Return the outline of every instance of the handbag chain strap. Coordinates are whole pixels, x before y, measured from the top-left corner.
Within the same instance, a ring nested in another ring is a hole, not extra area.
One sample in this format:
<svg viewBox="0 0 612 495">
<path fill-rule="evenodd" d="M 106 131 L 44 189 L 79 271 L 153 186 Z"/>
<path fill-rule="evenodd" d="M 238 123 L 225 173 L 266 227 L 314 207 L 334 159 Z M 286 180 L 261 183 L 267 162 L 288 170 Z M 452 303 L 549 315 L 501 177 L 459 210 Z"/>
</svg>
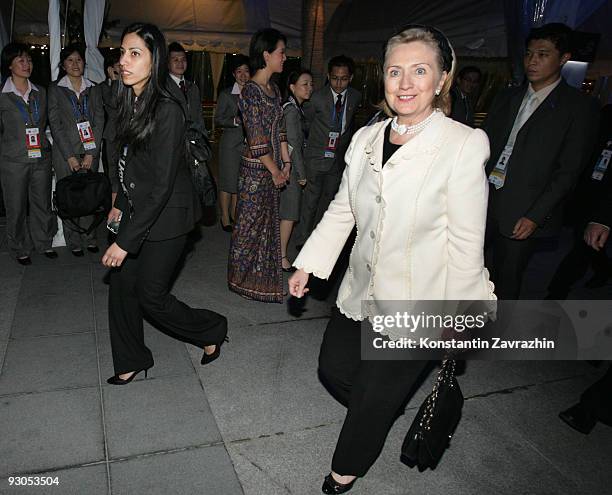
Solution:
<svg viewBox="0 0 612 495">
<path fill-rule="evenodd" d="M 453 384 L 453 379 L 455 375 L 456 361 L 448 358 L 443 360 L 441 368 L 439 372 L 431 394 L 428 397 L 426 401 L 424 414 L 422 416 L 419 424 L 420 428 L 429 431 L 431 427 L 431 421 L 433 417 L 438 397 L 440 384 L 447 382 L 452 388 Z"/>
</svg>

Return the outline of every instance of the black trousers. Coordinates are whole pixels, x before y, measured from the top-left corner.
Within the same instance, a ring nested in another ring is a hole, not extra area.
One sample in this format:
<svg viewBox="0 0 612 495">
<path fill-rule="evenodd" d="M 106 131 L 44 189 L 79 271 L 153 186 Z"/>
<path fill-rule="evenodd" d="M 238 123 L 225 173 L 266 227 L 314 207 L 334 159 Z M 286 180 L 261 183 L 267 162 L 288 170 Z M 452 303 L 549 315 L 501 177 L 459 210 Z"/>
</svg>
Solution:
<svg viewBox="0 0 612 495">
<path fill-rule="evenodd" d="M 610 365 L 604 376 L 598 381 L 589 387 L 581 396 L 580 401 L 580 405 L 598 420 L 612 426 L 612 365 Z"/>
<path fill-rule="evenodd" d="M 109 308 L 109 325 L 114 368 L 116 375 L 132 371 L 151 367 L 154 363 L 152 353 L 144 343 L 143 316 L 149 317 L 167 333 L 176 338 L 202 348 L 207 345 L 219 344 L 225 338 L 227 331 L 227 321 L 224 316 L 209 310 L 191 308 L 170 293 L 171 281 L 185 246 L 187 235 L 163 241 L 145 241 L 138 255 L 128 255 L 121 268 L 112 270 L 110 277 Z"/>
<path fill-rule="evenodd" d="M 364 476 L 379 456 L 391 427 L 412 394 L 414 386 L 421 374 L 428 365 L 428 361 L 362 361 L 360 347 L 361 323 L 345 317 L 335 309 L 326 329 L 319 357 L 319 375 L 322 382 L 334 397 L 348 408 L 347 414 L 336 447 L 332 462 L 332 470 L 341 475 Z"/>
<path fill-rule="evenodd" d="M 583 236 L 586 224 L 582 223 L 575 229 L 574 236 L 574 243 L 571 250 L 560 263 L 549 285 L 549 295 L 557 299 L 565 299 L 572 288 L 573 284 L 584 276 L 589 267 L 592 266 L 596 276 L 606 276 L 610 270 L 610 264 L 605 249 L 598 251 L 595 250 L 585 243 Z"/>
<path fill-rule="evenodd" d="M 304 244 L 318 224 L 338 191 L 342 176 L 335 163 L 331 170 L 326 172 L 314 171 L 306 168 L 307 184 L 303 192 L 300 220 L 297 230 L 295 241 L 297 245 Z"/>
<path fill-rule="evenodd" d="M 491 279 L 495 286 L 495 293 L 499 300 L 518 300 L 520 296 L 521 285 L 526 267 L 533 254 L 535 246 L 535 240 L 531 238 L 523 240 L 515 240 L 500 234 L 496 225 L 490 223 L 487 227 L 485 250 L 485 263 L 491 274 Z"/>
</svg>

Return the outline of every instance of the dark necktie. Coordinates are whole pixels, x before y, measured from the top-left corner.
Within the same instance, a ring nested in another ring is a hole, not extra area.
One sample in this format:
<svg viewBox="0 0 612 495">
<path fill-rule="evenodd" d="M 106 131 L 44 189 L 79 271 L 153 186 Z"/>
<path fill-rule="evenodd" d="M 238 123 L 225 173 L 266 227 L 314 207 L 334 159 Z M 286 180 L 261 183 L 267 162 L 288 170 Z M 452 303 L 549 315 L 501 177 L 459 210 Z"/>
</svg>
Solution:
<svg viewBox="0 0 612 495">
<path fill-rule="evenodd" d="M 337 99 L 335 103 L 335 110 L 336 120 L 340 125 L 341 128 L 342 120 L 342 113 L 341 115 L 342 109 L 342 95 L 338 93 L 337 98 Z"/>
<path fill-rule="evenodd" d="M 186 99 L 187 97 L 187 90 L 184 78 L 183 80 L 180 80 L 179 85 L 180 88 L 183 93 Z"/>
</svg>

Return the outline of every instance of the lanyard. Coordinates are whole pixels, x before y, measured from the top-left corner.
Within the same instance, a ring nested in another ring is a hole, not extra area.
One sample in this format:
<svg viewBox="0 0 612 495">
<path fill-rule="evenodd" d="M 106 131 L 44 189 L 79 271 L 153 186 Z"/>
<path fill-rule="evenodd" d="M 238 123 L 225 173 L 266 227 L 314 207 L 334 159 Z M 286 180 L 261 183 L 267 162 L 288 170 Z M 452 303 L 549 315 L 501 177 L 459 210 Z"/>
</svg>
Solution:
<svg viewBox="0 0 612 495">
<path fill-rule="evenodd" d="M 88 94 L 83 94 L 81 98 L 82 104 L 79 104 L 75 94 L 71 93 L 69 96 L 73 109 L 73 112 L 77 121 L 87 120 L 89 116 L 88 105 Z"/>
<path fill-rule="evenodd" d="M 34 96 L 29 100 L 33 107 L 33 113 L 30 106 L 31 105 L 25 103 L 20 97 L 15 103 L 21 114 L 23 119 L 26 126 L 29 124 L 34 126 L 38 126 L 40 121 L 40 115 L 38 102 L 37 98 Z"/>
</svg>

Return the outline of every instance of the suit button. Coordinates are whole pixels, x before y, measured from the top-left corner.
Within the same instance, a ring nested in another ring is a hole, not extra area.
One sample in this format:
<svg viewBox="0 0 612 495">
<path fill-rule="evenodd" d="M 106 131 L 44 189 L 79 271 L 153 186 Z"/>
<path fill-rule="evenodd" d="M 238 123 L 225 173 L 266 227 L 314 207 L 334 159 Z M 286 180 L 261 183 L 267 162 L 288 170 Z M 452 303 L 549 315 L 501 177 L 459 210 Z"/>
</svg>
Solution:
<svg viewBox="0 0 612 495">
<path fill-rule="evenodd" d="M 133 189 L 135 188 L 135 185 L 133 182 L 129 184 L 129 186 L 132 190 Z"/>
<path fill-rule="evenodd" d="M 376 203 L 380 203 L 382 198 L 381 197 L 380 195 L 377 195 L 375 199 L 376 201 Z"/>
<path fill-rule="evenodd" d="M 375 238 L 375 234 L 374 231 L 370 231 L 370 235 L 371 239 L 374 239 Z"/>
</svg>

